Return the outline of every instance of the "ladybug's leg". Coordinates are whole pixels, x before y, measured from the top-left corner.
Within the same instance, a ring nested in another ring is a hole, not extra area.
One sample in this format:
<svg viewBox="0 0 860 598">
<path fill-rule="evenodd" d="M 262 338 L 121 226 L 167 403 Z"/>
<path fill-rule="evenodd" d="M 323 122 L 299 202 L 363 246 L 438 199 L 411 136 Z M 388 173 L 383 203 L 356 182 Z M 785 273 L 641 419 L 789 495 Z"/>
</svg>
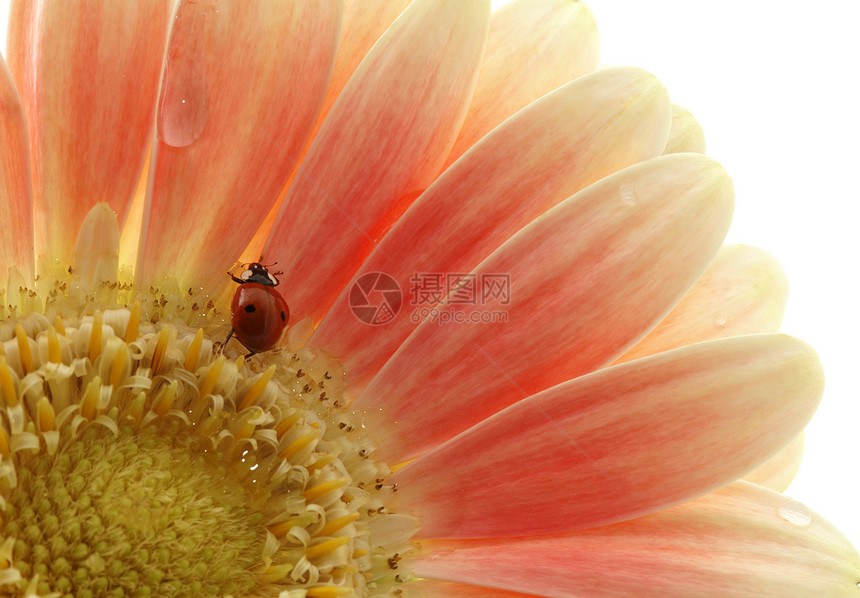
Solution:
<svg viewBox="0 0 860 598">
<path fill-rule="evenodd" d="M 241 279 L 235 276 L 232 273 L 228 272 L 226 273 L 231 277 L 234 282 L 241 284 L 243 284 L 248 281 L 246 281 Z"/>
<path fill-rule="evenodd" d="M 225 340 L 222 345 L 222 351 L 223 351 L 229 341 L 232 337 L 235 331 L 235 330 L 231 328 L 231 330 L 228 336 Z"/>
<path fill-rule="evenodd" d="M 245 356 L 245 360 L 247 360 L 251 358 L 253 356 L 257 354 L 257 352 L 256 351 L 252 351 L 246 355 Z"/>
</svg>

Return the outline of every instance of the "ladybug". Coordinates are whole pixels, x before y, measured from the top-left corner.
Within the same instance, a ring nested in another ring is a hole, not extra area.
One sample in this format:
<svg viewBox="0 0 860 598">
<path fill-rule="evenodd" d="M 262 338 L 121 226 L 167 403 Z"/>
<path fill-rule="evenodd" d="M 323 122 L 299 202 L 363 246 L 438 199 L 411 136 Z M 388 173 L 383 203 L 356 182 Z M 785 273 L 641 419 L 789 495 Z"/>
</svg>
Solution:
<svg viewBox="0 0 860 598">
<path fill-rule="evenodd" d="M 228 271 L 229 276 L 240 285 L 236 290 L 231 303 L 231 321 L 232 329 L 224 343 L 224 347 L 234 334 L 239 342 L 251 351 L 246 357 L 270 350 L 278 344 L 289 321 L 289 309 L 287 303 L 275 288 L 279 283 L 278 278 L 263 265 L 257 262 L 249 264 L 238 278 Z"/>
</svg>

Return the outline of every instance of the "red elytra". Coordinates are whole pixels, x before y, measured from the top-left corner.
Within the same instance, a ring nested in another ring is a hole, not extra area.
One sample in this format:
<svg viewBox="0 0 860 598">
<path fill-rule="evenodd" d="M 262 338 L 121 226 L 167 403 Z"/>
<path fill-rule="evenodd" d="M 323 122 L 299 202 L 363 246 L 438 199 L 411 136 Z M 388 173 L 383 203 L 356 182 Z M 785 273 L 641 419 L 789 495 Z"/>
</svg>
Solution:
<svg viewBox="0 0 860 598">
<path fill-rule="evenodd" d="M 232 330 L 224 344 L 235 334 L 236 338 L 253 354 L 270 350 L 278 344 L 289 321 L 289 309 L 287 303 L 274 287 L 278 284 L 277 280 L 265 267 L 258 263 L 252 263 L 240 278 L 230 275 L 235 281 L 241 283 L 234 294 L 231 305 L 231 318 Z"/>
</svg>

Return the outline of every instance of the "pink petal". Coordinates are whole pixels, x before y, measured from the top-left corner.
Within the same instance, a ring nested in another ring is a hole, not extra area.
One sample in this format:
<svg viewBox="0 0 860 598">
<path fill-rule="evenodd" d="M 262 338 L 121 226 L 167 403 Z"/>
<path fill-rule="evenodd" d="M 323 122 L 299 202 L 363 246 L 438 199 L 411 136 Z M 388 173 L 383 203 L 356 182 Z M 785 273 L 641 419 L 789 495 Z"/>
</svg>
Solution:
<svg viewBox="0 0 860 598">
<path fill-rule="evenodd" d="M 659 155 L 669 130 L 669 101 L 664 89 L 652 75 L 635 68 L 606 69 L 579 79 L 542 98 L 498 127 L 435 181 L 392 228 L 354 277 L 380 271 L 392 277 L 404 292 L 404 307 L 433 307 L 438 301 L 422 304 L 411 281 L 416 272 L 468 272 L 518 230 L 556 204 L 591 183 L 632 164 Z M 349 373 L 349 385 L 355 390 L 363 387 L 417 325 L 405 308 L 399 317 L 382 326 L 370 327 L 355 317 L 350 306 L 350 284 L 321 323 L 311 343 L 340 357 Z"/>
<path fill-rule="evenodd" d="M 133 195 L 148 148 L 172 2 L 168 0 L 129 3 L 112 0 L 88 0 L 84 2 L 44 2 L 37 0 L 24 0 L 12 5 L 9 35 L 9 65 L 21 95 L 27 119 L 33 166 L 33 199 L 36 215 L 35 254 L 69 263 L 79 226 L 89 210 L 98 202 L 107 201 L 123 223 Z"/>
<path fill-rule="evenodd" d="M 381 36 L 409 4 L 411 0 L 347 0 L 345 5 L 342 28 L 334 70 L 318 120 L 318 126 L 328 113 L 331 107 L 360 63 Z"/>
<path fill-rule="evenodd" d="M 250 4 L 242 0 L 222 0 L 217 3 L 187 2 L 181 3 L 170 41 L 158 118 L 158 135 L 148 217 L 145 213 L 139 272 L 145 282 L 166 275 L 178 276 L 186 282 L 212 285 L 227 279 L 223 272 L 232 266 L 278 196 L 302 150 L 317 113 L 329 79 L 339 32 L 342 6 L 339 2 L 307 3 L 270 0 Z"/>
<path fill-rule="evenodd" d="M 516 0 L 496 10 L 491 21 L 486 53 L 476 91 L 468 115 L 447 163 L 451 163 L 494 127 L 536 99 L 577 77 L 596 69 L 599 63 L 599 38 L 593 14 L 584 3 L 565 0 Z"/>
<path fill-rule="evenodd" d="M 802 342 L 783 335 L 752 335 L 702 343 L 592 373 L 525 399 L 395 472 L 391 479 L 398 487 L 397 497 L 421 520 L 420 537 L 489 537 L 530 535 L 589 528 L 635 517 L 688 500 L 732 481 L 765 461 L 799 434 L 815 410 L 823 390 L 823 375 L 816 354 Z"/>
<path fill-rule="evenodd" d="M 803 455 L 804 443 L 804 434 L 800 434 L 789 444 L 759 467 L 742 477 L 746 480 L 781 492 L 786 490 L 794 479 L 800 467 Z"/>
<path fill-rule="evenodd" d="M 423 553 L 413 563 L 417 576 L 461 582 L 490 588 L 488 596 L 499 588 L 554 598 L 587 596 L 593 598 L 628 596 L 647 598 L 768 598 L 857 597 L 860 574 L 860 559 L 852 546 L 835 527 L 794 500 L 752 484 L 739 482 L 695 501 L 640 519 L 578 533 L 519 539 L 463 541 L 434 541 L 422 543 Z"/>
<path fill-rule="evenodd" d="M 489 1 L 419 0 L 413 3 L 381 38 L 351 78 L 312 145 L 287 196 L 264 253 L 266 261 L 277 261 L 284 272 L 285 296 L 297 322 L 307 316 L 318 320 L 339 294 L 378 239 L 414 197 L 437 176 L 464 117 L 473 90 L 489 21 Z"/>
<path fill-rule="evenodd" d="M 706 145 L 703 129 L 693 115 L 686 109 L 677 105 L 672 105 L 672 125 L 669 138 L 663 153 L 673 153 L 688 152 L 705 153 Z"/>
<path fill-rule="evenodd" d="M 497 282 L 509 276 L 510 299 L 489 296 L 476 305 L 458 302 L 454 295 L 435 318 L 428 318 L 412 334 L 357 399 L 357 407 L 378 411 L 397 426 L 383 426 L 391 433 L 382 443 L 387 459 L 396 462 L 418 455 L 524 397 L 605 365 L 654 325 L 697 279 L 718 248 L 730 221 L 733 196 L 732 184 L 722 168 L 710 158 L 697 154 L 674 154 L 632 166 L 591 186 L 554 208 L 514 236 L 477 268 L 474 280 Z M 489 324 L 482 314 L 488 314 L 496 320 Z"/>
<path fill-rule="evenodd" d="M 534 594 L 525 594 L 490 588 L 449 582 L 432 579 L 418 579 L 409 583 L 408 588 L 410 598 L 413 594 L 418 598 L 532 598 Z"/>
<path fill-rule="evenodd" d="M 777 332 L 780 328 L 788 294 L 788 280 L 778 261 L 770 254 L 756 247 L 741 245 L 723 246 L 698 281 L 660 324 L 635 346 L 616 361 L 623 362 L 697 342 L 732 336 L 764 332 Z"/>
<path fill-rule="evenodd" d="M 0 275 L 5 281 L 6 269 L 14 265 L 27 280 L 32 280 L 34 264 L 31 179 L 28 142 L 21 101 L 5 61 L 0 55 L 0 222 L 6 223 L 0 234 Z M 14 227 L 8 223 L 15 223 Z"/>
<path fill-rule="evenodd" d="M 331 108 L 355 70 L 372 46 L 412 0 L 347 0 L 345 4 L 341 32 L 333 71 L 328 87 L 315 123 L 300 157 L 296 159 L 297 166 L 303 162 L 311 141 L 317 134 Z M 284 197 L 280 196 L 271 208 L 243 254 L 249 262 L 258 259 L 280 211 Z"/>
</svg>

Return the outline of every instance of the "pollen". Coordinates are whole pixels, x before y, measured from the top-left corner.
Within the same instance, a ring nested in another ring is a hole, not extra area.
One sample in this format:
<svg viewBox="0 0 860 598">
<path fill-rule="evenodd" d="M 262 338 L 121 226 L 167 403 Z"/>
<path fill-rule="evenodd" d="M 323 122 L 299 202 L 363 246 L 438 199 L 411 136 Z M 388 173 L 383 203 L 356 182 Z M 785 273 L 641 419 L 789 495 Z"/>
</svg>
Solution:
<svg viewBox="0 0 860 598">
<path fill-rule="evenodd" d="M 395 573 L 386 563 L 414 550 L 408 539 L 418 523 L 401 512 L 393 518 L 386 504 L 394 490 L 383 483 L 391 468 L 372 459 L 374 448 L 358 413 L 350 412 L 341 393 L 343 373 L 338 362 L 307 347 L 294 354 L 281 350 L 246 358 L 236 353 L 223 353 L 220 343 L 228 329 L 225 320 L 208 298 L 180 292 L 172 282 L 140 294 L 130 283 L 113 283 L 90 293 L 69 274 L 20 295 L 30 302 L 0 307 L 0 565 L 0 595 L 16 597 L 138 596 L 225 596 L 307 598 L 350 596 L 405 596 L 403 581 L 410 576 L 401 566 Z"/>
</svg>

